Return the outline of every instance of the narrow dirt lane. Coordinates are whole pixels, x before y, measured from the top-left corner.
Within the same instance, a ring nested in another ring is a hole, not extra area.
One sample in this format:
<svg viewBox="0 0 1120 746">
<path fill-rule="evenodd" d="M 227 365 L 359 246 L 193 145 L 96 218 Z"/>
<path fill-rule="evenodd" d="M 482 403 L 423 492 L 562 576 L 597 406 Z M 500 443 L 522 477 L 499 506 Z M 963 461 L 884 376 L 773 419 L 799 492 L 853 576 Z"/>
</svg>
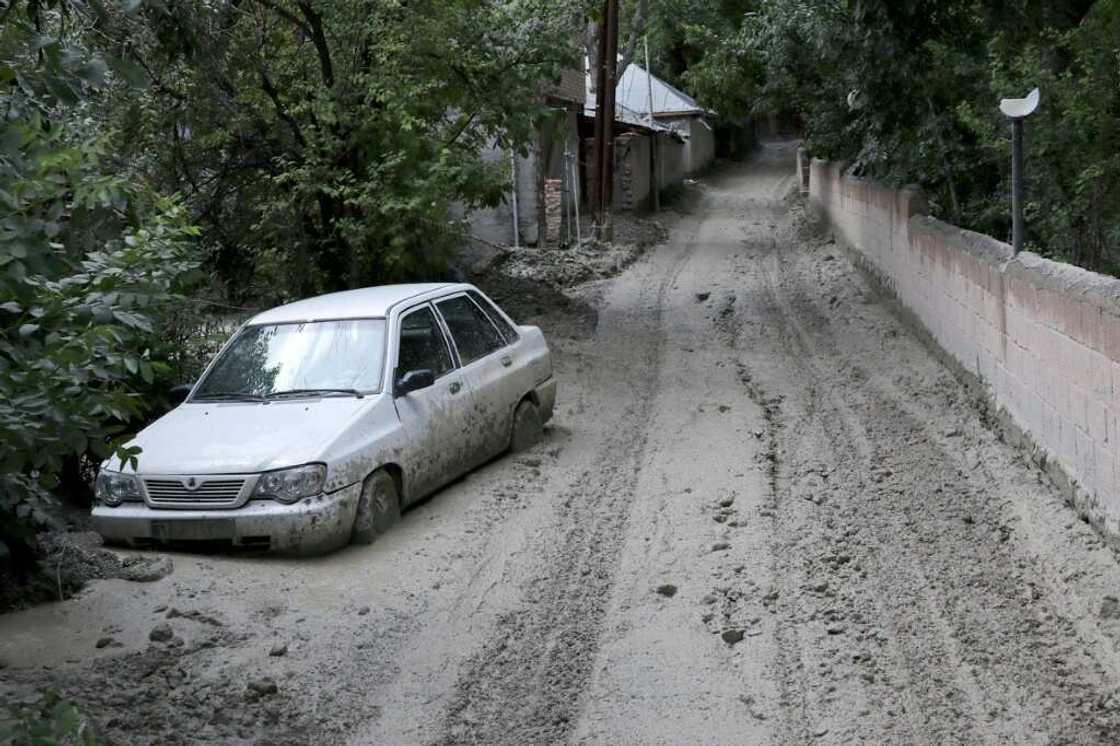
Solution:
<svg viewBox="0 0 1120 746">
<path fill-rule="evenodd" d="M 755 458 L 761 442 L 750 434 L 763 426 L 761 413 L 742 386 L 728 348 L 712 338 L 712 323 L 727 313 L 721 306 L 730 287 L 720 277 L 741 247 L 740 223 L 745 217 L 744 192 L 775 197 L 789 180 L 787 175 L 759 178 L 738 170 L 710 181 L 695 212 L 676 226 L 667 245 L 609 285 L 602 301 L 598 332 L 586 364 L 589 416 L 603 428 L 592 462 L 560 493 L 555 525 L 541 532 L 519 606 L 504 616 L 486 644 L 463 670 L 440 743 L 523 744 L 601 737 L 609 742 L 687 741 L 698 729 L 718 741 L 737 742 L 754 723 L 730 685 L 742 672 L 719 633 L 757 633 L 758 610 L 739 607 L 737 594 L 712 582 L 744 562 L 764 541 L 743 518 L 764 490 Z M 710 615 L 698 625 L 693 609 L 710 596 Z M 624 719 L 626 702 L 643 710 L 641 720 Z"/>
<path fill-rule="evenodd" d="M 375 543 L 316 560 L 174 555 L 174 573 L 152 584 L 101 581 L 73 600 L 0 617 L 0 700 L 22 701 L 38 687 L 53 687 L 93 714 L 109 737 L 127 743 L 580 744 L 1117 743 L 1120 732 L 1120 575 L 1116 559 L 1039 474 L 987 426 L 987 414 L 835 246 L 806 232 L 798 206 L 787 198 L 794 170 L 790 145 L 778 145 L 702 181 L 687 213 L 673 220 L 670 239 L 613 280 L 580 287 L 578 295 L 599 312 L 597 328 L 545 313 L 561 386 L 559 411 L 545 441 L 525 454 L 499 459 L 409 511 L 399 527 Z M 149 635 L 165 623 L 172 637 Z"/>
<path fill-rule="evenodd" d="M 726 339 L 738 348 L 746 379 L 772 421 L 774 511 L 770 538 L 778 667 L 780 742 L 1015 743 L 1115 743 L 1120 732 L 1120 661 L 1112 599 L 1120 581 L 1116 561 L 1087 526 L 1077 521 L 1043 477 L 984 425 L 986 414 L 832 244 L 798 239 L 780 204 L 760 205 L 756 222 L 777 224 L 774 234 L 748 228 L 736 271 L 741 283 L 733 318 L 721 325 Z"/>
</svg>

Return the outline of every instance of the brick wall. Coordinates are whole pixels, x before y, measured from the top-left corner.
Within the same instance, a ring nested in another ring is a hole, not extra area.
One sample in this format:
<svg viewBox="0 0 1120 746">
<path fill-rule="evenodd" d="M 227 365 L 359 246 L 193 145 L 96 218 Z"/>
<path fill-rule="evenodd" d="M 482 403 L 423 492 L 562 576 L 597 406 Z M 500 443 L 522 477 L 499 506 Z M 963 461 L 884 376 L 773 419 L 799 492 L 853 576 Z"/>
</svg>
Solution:
<svg viewBox="0 0 1120 746">
<path fill-rule="evenodd" d="M 963 230 L 929 217 L 924 195 L 914 188 L 897 189 L 843 175 L 846 164 L 813 159 L 810 168 L 810 201 L 826 215 L 836 238 L 849 246 L 930 332 L 931 336 L 960 366 L 977 377 L 1012 428 L 1024 436 L 1038 458 L 1056 478 L 1069 480 L 1070 494 L 1076 507 L 1114 541 L 1120 539 L 1120 348 L 1120 279 L 1104 276 L 1025 252 L 1014 258 L 1010 246 L 987 236 Z"/>
</svg>

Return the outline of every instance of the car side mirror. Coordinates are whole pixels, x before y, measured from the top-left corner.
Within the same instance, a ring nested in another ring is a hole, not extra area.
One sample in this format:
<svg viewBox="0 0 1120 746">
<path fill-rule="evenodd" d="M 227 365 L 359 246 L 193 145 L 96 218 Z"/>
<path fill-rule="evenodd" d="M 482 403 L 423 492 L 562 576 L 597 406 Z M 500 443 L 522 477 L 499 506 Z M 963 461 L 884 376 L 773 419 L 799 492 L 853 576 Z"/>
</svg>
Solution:
<svg viewBox="0 0 1120 746">
<path fill-rule="evenodd" d="M 408 372 L 398 378 L 395 384 L 394 391 L 395 396 L 400 397 L 415 391 L 430 387 L 435 384 L 435 375 L 433 371 L 429 369 L 421 369 Z"/>
<path fill-rule="evenodd" d="M 168 393 L 168 398 L 172 406 L 177 406 L 185 401 L 193 388 L 193 384 L 180 384 L 171 388 Z"/>
</svg>

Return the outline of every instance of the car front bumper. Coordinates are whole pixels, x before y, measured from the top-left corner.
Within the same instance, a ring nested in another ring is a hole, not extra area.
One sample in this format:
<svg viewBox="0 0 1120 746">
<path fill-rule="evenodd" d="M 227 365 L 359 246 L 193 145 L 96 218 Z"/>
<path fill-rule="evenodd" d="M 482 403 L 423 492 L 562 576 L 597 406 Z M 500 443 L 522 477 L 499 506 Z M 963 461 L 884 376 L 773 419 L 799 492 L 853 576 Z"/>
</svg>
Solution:
<svg viewBox="0 0 1120 746">
<path fill-rule="evenodd" d="M 122 542 L 135 546 L 158 544 L 213 544 L 300 554 L 322 553 L 339 548 L 349 542 L 362 484 L 358 483 L 329 494 L 321 494 L 290 505 L 272 501 L 252 501 L 239 508 L 200 510 L 154 509 L 143 503 L 124 503 L 116 508 L 97 504 L 92 511 L 93 528 L 107 541 Z"/>
</svg>

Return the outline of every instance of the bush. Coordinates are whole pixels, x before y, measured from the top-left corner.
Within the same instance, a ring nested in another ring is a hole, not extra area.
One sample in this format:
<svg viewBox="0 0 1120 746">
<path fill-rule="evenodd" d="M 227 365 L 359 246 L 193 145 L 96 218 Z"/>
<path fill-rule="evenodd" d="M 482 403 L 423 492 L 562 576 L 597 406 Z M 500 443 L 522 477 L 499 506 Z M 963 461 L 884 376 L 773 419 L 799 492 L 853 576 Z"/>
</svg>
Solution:
<svg viewBox="0 0 1120 746">
<path fill-rule="evenodd" d="M 44 746 L 67 745 L 95 746 L 99 742 L 94 729 L 89 721 L 74 704 L 64 700 L 56 693 L 47 691 L 39 702 L 32 706 L 10 708 L 7 718 L 0 717 L 0 742 L 14 746 Z"/>
<path fill-rule="evenodd" d="M 67 463 L 89 452 L 100 458 L 116 452 L 125 457 L 137 455 L 120 447 L 127 424 L 144 415 L 151 402 L 141 393 L 170 370 L 152 351 L 162 318 L 198 263 L 185 208 L 176 200 L 147 191 L 114 161 L 106 145 L 111 136 L 86 116 L 86 98 L 105 81 L 105 64 L 84 50 L 44 36 L 24 19 L 8 19 L 0 35 L 0 81 L 12 83 L 0 89 L 0 104 L 7 114 L 0 135 L 0 308 L 0 559 L 13 558 L 17 568 L 32 561 L 35 531 L 51 521 L 53 494 Z"/>
</svg>

